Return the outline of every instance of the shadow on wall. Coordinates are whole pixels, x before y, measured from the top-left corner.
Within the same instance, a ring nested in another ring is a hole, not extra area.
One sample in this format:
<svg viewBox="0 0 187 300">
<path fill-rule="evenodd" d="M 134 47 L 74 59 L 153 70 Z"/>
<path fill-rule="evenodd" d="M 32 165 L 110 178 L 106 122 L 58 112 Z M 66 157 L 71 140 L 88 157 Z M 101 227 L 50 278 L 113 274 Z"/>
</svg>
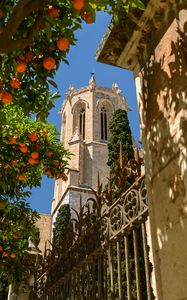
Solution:
<svg viewBox="0 0 187 300">
<path fill-rule="evenodd" d="M 179 15 L 180 20 L 176 20 L 172 23 L 173 28 L 169 29 L 163 37 L 151 58 L 141 73 L 141 81 L 143 93 L 139 95 L 140 99 L 140 110 L 142 129 L 142 134 L 145 146 L 145 157 L 147 157 L 146 168 L 146 172 L 154 203 L 154 214 L 156 219 L 158 246 L 162 253 L 162 248 L 172 247 L 177 240 L 169 241 L 169 237 L 173 238 L 174 234 L 178 234 L 177 230 L 180 230 L 181 238 L 185 236 L 184 226 L 187 215 L 187 117 L 187 83 L 186 79 L 187 73 L 187 22 L 183 21 L 187 19 L 187 11 L 182 10 Z M 174 27 L 176 31 L 173 36 L 172 33 Z"/>
</svg>

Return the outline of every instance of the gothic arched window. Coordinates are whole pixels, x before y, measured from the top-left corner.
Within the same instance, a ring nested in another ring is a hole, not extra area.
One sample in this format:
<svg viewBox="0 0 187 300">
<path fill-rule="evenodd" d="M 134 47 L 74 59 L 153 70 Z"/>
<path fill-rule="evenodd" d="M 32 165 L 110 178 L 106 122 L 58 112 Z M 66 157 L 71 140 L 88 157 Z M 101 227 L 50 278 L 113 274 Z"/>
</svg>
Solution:
<svg viewBox="0 0 187 300">
<path fill-rule="evenodd" d="M 84 141 L 85 137 L 85 108 L 81 108 L 79 118 L 79 131 L 81 136 Z"/>
<path fill-rule="evenodd" d="M 107 113 L 105 108 L 103 106 L 101 109 L 101 140 L 107 141 Z"/>
</svg>

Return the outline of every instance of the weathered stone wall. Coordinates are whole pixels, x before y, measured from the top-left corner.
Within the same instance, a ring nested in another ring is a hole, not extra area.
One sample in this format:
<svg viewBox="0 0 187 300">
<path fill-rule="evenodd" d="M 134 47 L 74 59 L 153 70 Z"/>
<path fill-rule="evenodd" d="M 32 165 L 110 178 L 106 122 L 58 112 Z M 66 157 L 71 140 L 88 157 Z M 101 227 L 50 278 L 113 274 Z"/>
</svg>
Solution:
<svg viewBox="0 0 187 300">
<path fill-rule="evenodd" d="M 187 69 L 186 35 L 187 29 L 187 6 L 184 1 L 179 1 L 181 6 L 172 4 L 168 6 L 168 10 L 165 14 L 162 27 L 152 36 L 153 42 L 149 41 L 151 46 L 146 47 L 149 58 L 142 65 L 143 67 L 137 80 L 137 90 L 141 122 L 142 136 L 142 140 L 145 156 L 145 166 L 147 185 L 149 192 L 149 202 L 155 264 L 157 272 L 157 277 L 158 299 L 171 300 L 178 300 L 187 299 L 187 287 L 186 283 L 187 273 L 187 230 L 187 124 L 187 83 L 186 79 Z M 182 9 L 182 3 L 185 5 Z M 154 49 L 152 47 L 157 44 Z"/>
<path fill-rule="evenodd" d="M 52 219 L 51 215 L 45 214 L 41 214 L 40 213 L 39 218 L 36 223 L 36 227 L 39 229 L 40 233 L 40 241 L 38 246 L 41 252 L 41 254 L 43 254 L 45 249 L 45 242 L 51 239 L 51 223 Z"/>
<path fill-rule="evenodd" d="M 182 300 L 187 299 L 187 286 L 186 282 L 187 274 L 187 198 L 187 80 L 187 0 L 149 0 L 144 12 L 134 10 L 129 14 L 122 15 L 117 25 L 112 25 L 104 37 L 97 52 L 97 57 L 99 61 L 132 70 L 135 76 L 141 123 L 142 142 L 144 151 L 146 179 L 149 199 L 149 208 L 154 262 L 158 300 Z"/>
</svg>

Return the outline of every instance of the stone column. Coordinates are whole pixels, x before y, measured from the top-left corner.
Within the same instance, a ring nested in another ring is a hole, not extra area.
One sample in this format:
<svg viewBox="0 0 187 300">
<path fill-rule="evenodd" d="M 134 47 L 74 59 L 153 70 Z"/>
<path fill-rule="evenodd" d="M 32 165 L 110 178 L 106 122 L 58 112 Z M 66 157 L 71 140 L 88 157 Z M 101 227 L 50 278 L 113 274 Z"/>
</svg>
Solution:
<svg viewBox="0 0 187 300">
<path fill-rule="evenodd" d="M 149 202 L 151 226 L 158 295 L 158 299 L 169 300 L 178 300 L 187 299 L 187 1 L 179 1 L 168 6 L 163 19 L 163 23 L 157 32 L 155 32 L 147 47 L 148 59 L 140 64 L 141 70 L 136 79 L 137 85 L 137 91 L 141 123 L 142 140 L 145 157 L 145 166 L 147 186 L 149 195 Z"/>
</svg>

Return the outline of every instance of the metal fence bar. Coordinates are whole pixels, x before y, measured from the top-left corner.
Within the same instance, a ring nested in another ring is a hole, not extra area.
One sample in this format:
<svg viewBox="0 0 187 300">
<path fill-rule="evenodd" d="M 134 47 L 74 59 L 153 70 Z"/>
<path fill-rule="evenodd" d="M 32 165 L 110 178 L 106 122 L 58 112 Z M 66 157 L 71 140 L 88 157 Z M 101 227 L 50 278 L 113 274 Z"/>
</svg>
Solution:
<svg viewBox="0 0 187 300">
<path fill-rule="evenodd" d="M 101 260 L 101 256 L 99 254 L 98 261 L 98 299 L 102 299 L 102 273 L 101 275 L 102 269 L 102 265 L 100 264 L 102 264 Z"/>
<path fill-rule="evenodd" d="M 133 237 L 134 253 L 135 267 L 136 283 L 137 300 L 141 300 L 142 299 L 141 294 L 140 277 L 139 259 L 138 246 L 137 234 L 137 230 L 135 228 L 133 231 Z"/>
<path fill-rule="evenodd" d="M 114 279 L 114 266 L 113 251 L 113 246 L 109 246 L 108 255 L 109 270 L 110 276 L 110 294 L 111 300 L 114 300 L 115 296 L 115 292 Z"/>
<path fill-rule="evenodd" d="M 121 258 L 121 248 L 120 241 L 118 241 L 117 244 L 117 262 L 118 278 L 118 292 L 119 300 L 122 300 L 122 273 Z"/>
<path fill-rule="evenodd" d="M 127 300 L 131 300 L 132 299 L 131 294 L 131 280 L 130 269 L 129 252 L 129 243 L 128 236 L 125 236 L 124 238 L 125 254 L 126 270 L 126 275 L 127 291 Z"/>
</svg>

